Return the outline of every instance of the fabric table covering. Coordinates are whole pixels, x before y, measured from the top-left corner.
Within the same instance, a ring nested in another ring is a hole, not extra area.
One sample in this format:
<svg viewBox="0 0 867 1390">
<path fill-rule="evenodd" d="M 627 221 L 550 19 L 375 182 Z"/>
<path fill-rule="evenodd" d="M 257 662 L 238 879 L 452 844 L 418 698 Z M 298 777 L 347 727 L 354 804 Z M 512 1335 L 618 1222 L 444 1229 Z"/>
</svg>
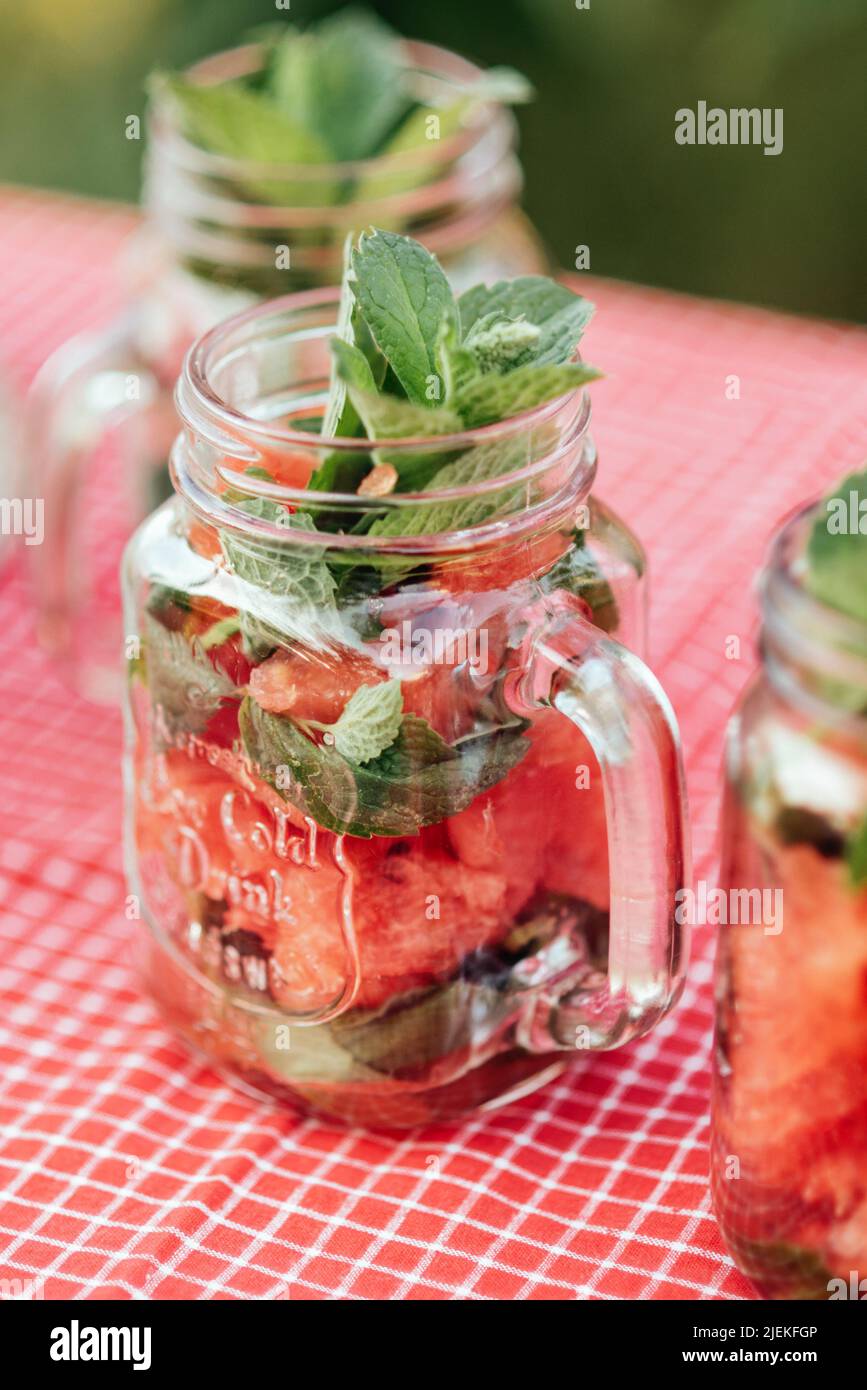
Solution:
<svg viewBox="0 0 867 1390">
<path fill-rule="evenodd" d="M 121 847 L 120 716 L 75 697 L 37 644 L 28 555 L 21 545 L 0 570 L 0 995 L 0 1279 L 18 1279 L 50 1299 L 750 1299 L 753 1294 L 724 1251 L 710 1208 L 707 1181 L 714 929 L 697 928 L 688 988 L 676 1013 L 640 1043 L 579 1061 L 540 1092 L 480 1118 L 396 1135 L 343 1129 L 248 1099 L 188 1054 L 139 988 L 135 943 L 141 925 L 126 919 Z M 648 550 L 651 576 L 651 661 L 675 705 L 685 745 L 697 876 L 715 884 L 722 738 L 733 701 L 756 665 L 754 579 L 772 528 L 785 512 L 861 462 L 867 415 L 867 335 L 859 329 L 583 277 L 580 289 L 598 304 L 587 352 L 608 374 L 593 390 L 594 434 L 601 455 L 597 493 L 627 519 Z M 0 365 L 17 394 L 48 354 L 73 332 L 106 324 L 124 301 L 116 257 L 137 216 L 128 208 L 15 189 L 0 191 Z"/>
</svg>

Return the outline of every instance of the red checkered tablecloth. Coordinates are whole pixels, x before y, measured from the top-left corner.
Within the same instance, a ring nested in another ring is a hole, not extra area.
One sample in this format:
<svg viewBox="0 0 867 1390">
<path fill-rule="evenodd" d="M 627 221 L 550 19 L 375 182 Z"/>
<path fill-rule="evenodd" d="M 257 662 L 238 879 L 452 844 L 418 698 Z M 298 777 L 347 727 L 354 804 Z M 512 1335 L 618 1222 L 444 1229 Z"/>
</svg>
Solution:
<svg viewBox="0 0 867 1390">
<path fill-rule="evenodd" d="M 31 597 L 20 554 L 0 572 L 0 1134 L 0 1278 L 38 1281 L 48 1298 L 649 1299 L 744 1299 L 752 1294 L 724 1252 L 709 1207 L 706 1181 L 712 946 L 710 931 L 699 929 L 689 986 L 675 1015 L 640 1044 L 583 1061 L 540 1093 L 478 1120 L 390 1137 L 334 1128 L 246 1099 L 186 1053 L 139 992 L 120 853 L 120 717 L 85 705 L 66 690 L 36 645 Z M 771 527 L 784 511 L 863 458 L 867 433 L 867 336 L 859 330 L 607 282 L 588 283 L 600 310 L 591 332 L 593 356 L 609 374 L 593 393 L 601 495 L 628 518 L 648 547 L 652 577 L 652 659 L 675 703 L 683 732 L 692 805 L 697 875 L 713 881 L 721 739 L 726 717 L 754 662 L 752 581 Z M 0 360 L 15 387 L 22 388 L 48 352 L 73 331 L 105 321 L 120 299 L 111 264 L 135 217 L 126 209 L 7 189 L 0 196 Z M 741 637 L 740 659 L 726 659 L 730 636 Z"/>
</svg>

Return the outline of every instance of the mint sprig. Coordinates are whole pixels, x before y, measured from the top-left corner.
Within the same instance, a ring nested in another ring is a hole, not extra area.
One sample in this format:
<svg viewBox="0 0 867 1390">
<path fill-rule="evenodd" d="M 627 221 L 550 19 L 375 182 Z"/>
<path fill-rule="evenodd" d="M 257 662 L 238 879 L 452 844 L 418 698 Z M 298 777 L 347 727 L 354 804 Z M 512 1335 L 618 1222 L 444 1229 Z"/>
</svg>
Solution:
<svg viewBox="0 0 867 1390">
<path fill-rule="evenodd" d="M 294 34 L 276 46 L 270 65 L 269 93 L 275 105 L 301 127 L 320 138 L 337 161 L 361 160 L 379 148 L 411 106 L 395 34 L 373 14 L 352 8 L 335 14 L 302 34 Z"/>
<path fill-rule="evenodd" d="M 260 176 L 255 165 L 323 165 L 329 162 L 329 148 L 315 133 L 297 124 L 281 110 L 237 83 L 228 83 L 206 86 L 177 77 L 159 75 L 152 81 L 152 92 L 167 96 L 178 112 L 188 136 L 213 153 L 249 164 L 250 169 L 241 176 L 245 190 L 257 200 L 279 206 L 329 204 L 335 201 L 339 192 L 339 184 L 327 180 L 310 183 Z"/>
<path fill-rule="evenodd" d="M 342 756 L 336 749 L 313 741 L 288 718 L 267 713 L 247 696 L 240 708 L 239 724 L 245 751 L 263 779 L 302 812 L 327 830 L 362 838 L 415 836 L 423 827 L 438 823 L 468 807 L 477 796 L 500 781 L 530 751 L 523 721 L 474 735 L 449 746 L 424 719 L 404 714 L 397 737 L 379 756 L 363 765 Z"/>
<path fill-rule="evenodd" d="M 458 301 L 461 322 L 464 333 L 472 342 L 473 332 L 478 332 L 480 324 L 495 314 L 506 320 L 518 320 L 533 324 L 540 330 L 534 360 L 539 365 L 568 362 L 593 315 L 595 307 L 567 287 L 545 277 L 525 276 L 508 281 L 501 281 L 491 286 L 479 285 L 466 291 Z"/>
<path fill-rule="evenodd" d="M 474 289 L 457 301 L 436 258 L 419 243 L 394 233 L 377 230 L 361 236 L 347 273 L 357 308 L 388 368 L 379 391 L 385 401 L 405 400 L 432 412 L 450 407 L 464 430 L 510 418 L 599 377 L 597 369 L 571 360 L 594 307 L 566 287 L 537 276 Z M 340 336 L 331 343 L 343 384 L 370 391 L 372 383 L 358 355 Z"/>
<path fill-rule="evenodd" d="M 361 686 L 350 698 L 338 720 L 327 728 L 326 736 L 340 755 L 352 762 L 362 765 L 378 757 L 393 744 L 400 731 L 403 714 L 401 682 L 389 680 L 378 684 Z"/>
<path fill-rule="evenodd" d="M 537 276 L 478 288 L 456 301 L 438 261 L 420 243 L 391 232 L 378 230 L 361 235 L 345 274 L 343 296 L 352 295 L 353 318 L 341 314 L 341 331 L 332 341 L 334 368 L 326 418 L 330 423 L 351 408 L 358 426 L 370 441 L 456 435 L 518 416 L 589 383 L 601 374 L 592 366 L 571 360 L 593 307 L 569 289 Z M 478 459 L 471 450 L 462 469 L 454 445 L 438 452 L 372 450 L 371 463 L 390 462 L 397 471 L 397 492 L 436 489 L 472 481 Z M 360 325 L 368 331 L 371 346 L 363 354 L 354 339 Z M 511 462 L 514 469 L 527 462 L 534 442 L 527 436 L 522 442 L 524 457 Z M 370 353 L 386 368 L 375 377 L 370 364 Z M 397 534 L 392 520 L 376 534 Z M 492 456 L 492 465 L 508 451 L 503 447 Z"/>
<path fill-rule="evenodd" d="M 375 342 L 387 360 L 408 400 L 424 405 L 432 403 L 431 389 L 437 378 L 436 354 L 442 324 L 447 315 L 455 312 L 454 299 L 450 285 L 438 261 L 418 242 L 389 231 L 378 231 L 371 235 L 362 236 L 352 258 L 356 298 L 361 312 Z"/>
<path fill-rule="evenodd" d="M 317 165 L 354 162 L 422 150 L 433 140 L 445 140 L 456 134 L 484 101 L 515 105 L 532 99 L 532 89 L 524 77 L 510 69 L 493 69 L 456 89 L 442 105 L 429 105 L 426 92 L 414 92 L 397 34 L 372 12 L 352 6 L 305 28 L 271 25 L 257 35 L 265 50 L 263 70 L 233 81 L 206 85 L 181 75 L 158 76 L 152 89 L 172 101 L 187 137 L 210 152 L 251 163 Z M 242 182 L 248 196 L 280 206 L 325 206 L 383 198 L 421 186 L 436 173 L 422 162 L 418 167 L 374 168 L 357 178 L 313 179 L 292 183 L 244 174 Z"/>
</svg>

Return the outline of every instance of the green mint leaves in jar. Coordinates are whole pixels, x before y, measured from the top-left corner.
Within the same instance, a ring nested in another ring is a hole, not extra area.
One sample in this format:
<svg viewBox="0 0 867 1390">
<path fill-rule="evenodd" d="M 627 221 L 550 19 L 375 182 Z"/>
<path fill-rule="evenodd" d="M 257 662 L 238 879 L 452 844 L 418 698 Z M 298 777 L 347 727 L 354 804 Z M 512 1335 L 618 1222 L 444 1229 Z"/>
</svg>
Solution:
<svg viewBox="0 0 867 1390">
<path fill-rule="evenodd" d="M 253 75 L 208 85 L 180 76 L 161 74 L 154 79 L 155 94 L 168 96 L 189 139 L 210 153 L 253 164 L 315 166 L 354 164 L 423 151 L 433 139 L 441 141 L 457 135 L 483 101 L 517 105 L 533 98 L 531 86 L 520 74 L 509 68 L 493 69 L 452 91 L 441 105 L 411 81 L 398 36 L 372 13 L 353 6 L 305 29 L 274 24 L 257 35 L 264 47 L 264 66 Z M 386 170 L 375 165 L 316 183 L 315 190 L 285 177 L 268 178 L 252 173 L 244 191 L 264 203 L 326 206 L 371 200 L 408 191 L 425 182 L 425 172 L 413 166 Z"/>
<path fill-rule="evenodd" d="M 353 491 L 368 505 L 354 525 L 372 536 L 421 536 L 478 525 L 515 505 L 514 486 L 452 501 L 422 501 L 377 515 L 376 498 L 402 492 L 439 493 L 513 472 L 527 459 L 527 440 L 521 432 L 509 439 L 458 448 L 447 437 L 440 452 L 436 436 L 465 436 L 483 411 L 486 423 L 496 423 L 568 394 L 600 374 L 572 357 L 593 309 L 572 291 L 537 277 L 476 289 L 457 300 L 437 260 L 420 243 L 393 233 L 375 230 L 348 247 L 339 318 L 340 334 L 332 339 L 332 381 L 324 418 L 334 437 L 359 440 L 348 467 Z M 286 529 L 306 529 L 306 546 L 296 548 L 223 533 L 221 551 L 245 592 L 240 627 L 245 653 L 258 661 L 239 719 L 244 750 L 276 789 L 327 830 L 355 835 L 406 835 L 454 815 L 507 773 L 528 750 L 520 722 L 510 718 L 447 743 L 423 717 L 403 709 L 400 681 L 373 667 L 375 682 L 361 682 L 334 721 L 292 715 L 297 682 L 304 677 L 291 650 L 320 624 L 332 640 L 339 599 L 360 562 L 328 550 L 325 526 L 322 547 L 309 542 L 322 516 L 257 497 L 237 503 L 243 511 Z M 373 556 L 374 585 L 369 604 L 425 567 L 423 554 L 417 562 L 406 556 Z M 431 435 L 432 449 L 393 454 L 382 441 Z M 327 459 L 308 484 L 315 492 L 325 471 L 333 488 L 339 468 L 347 482 L 347 463 Z M 346 528 L 346 514 L 325 515 L 331 530 Z M 594 579 L 585 564 L 581 581 L 589 591 Z"/>
</svg>

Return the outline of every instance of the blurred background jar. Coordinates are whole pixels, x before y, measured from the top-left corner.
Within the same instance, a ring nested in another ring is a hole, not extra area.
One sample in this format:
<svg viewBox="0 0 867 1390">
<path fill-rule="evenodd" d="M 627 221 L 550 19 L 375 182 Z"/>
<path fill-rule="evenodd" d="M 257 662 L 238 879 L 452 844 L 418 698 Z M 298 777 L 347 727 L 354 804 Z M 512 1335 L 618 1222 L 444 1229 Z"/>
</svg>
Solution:
<svg viewBox="0 0 867 1390">
<path fill-rule="evenodd" d="M 371 224 L 413 234 L 437 254 L 456 287 L 549 269 L 539 240 L 518 206 L 522 183 L 513 115 L 500 104 L 482 99 L 469 105 L 461 128 L 416 148 L 350 164 L 275 166 L 213 154 L 188 139 L 167 88 L 152 104 L 145 174 L 145 224 L 127 247 L 121 270 L 133 304 L 126 317 L 102 334 L 77 337 L 49 359 L 34 383 L 30 400 L 29 441 L 38 490 L 46 499 L 46 538 L 36 558 L 41 637 L 79 691 L 100 702 L 116 699 L 120 625 L 117 574 L 123 543 L 137 522 L 170 494 L 166 461 L 176 424 L 171 393 L 189 343 L 210 326 L 260 298 L 336 283 L 340 280 L 344 242 L 350 230 Z M 481 79 L 481 69 L 445 50 L 418 43 L 401 45 L 413 94 L 431 108 L 446 107 Z M 261 46 L 252 44 L 217 55 L 197 65 L 188 75 L 206 85 L 253 75 L 263 62 Z M 335 183 L 352 188 L 352 201 L 335 202 Z"/>
<path fill-rule="evenodd" d="M 738 1265 L 768 1298 L 859 1297 L 850 1290 L 867 1276 L 867 624 L 815 597 L 820 564 L 828 595 L 839 593 L 850 607 L 858 589 L 858 550 L 841 548 L 858 537 L 828 534 L 824 504 L 803 510 L 779 530 L 761 579 L 762 668 L 740 702 L 729 727 L 721 886 L 731 902 L 754 897 L 753 925 L 721 925 L 718 953 L 712 1168 L 714 1203 L 724 1238 Z"/>
</svg>

